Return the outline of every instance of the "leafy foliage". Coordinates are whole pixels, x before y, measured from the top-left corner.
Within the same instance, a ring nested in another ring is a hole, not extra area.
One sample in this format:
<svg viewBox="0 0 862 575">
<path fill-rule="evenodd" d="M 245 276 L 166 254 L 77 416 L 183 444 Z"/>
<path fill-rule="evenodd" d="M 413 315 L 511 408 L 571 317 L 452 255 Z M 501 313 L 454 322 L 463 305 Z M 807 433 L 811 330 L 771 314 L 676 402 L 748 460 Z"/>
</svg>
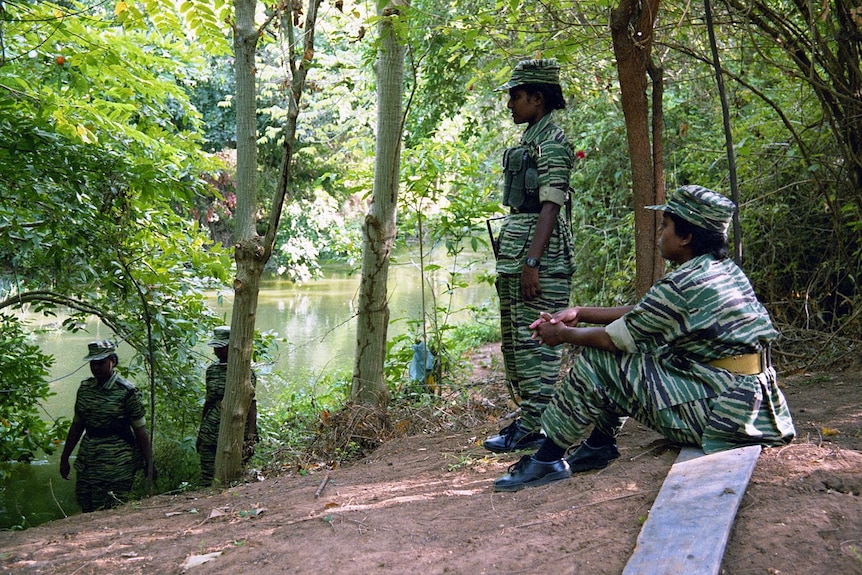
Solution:
<svg viewBox="0 0 862 575">
<path fill-rule="evenodd" d="M 65 420 L 59 419 L 48 424 L 41 416 L 39 405 L 41 400 L 53 394 L 46 380 L 52 359 L 42 354 L 38 346 L 27 341 L 27 335 L 17 320 L 9 315 L 0 313 L 0 414 L 0 462 L 13 461 L 28 462 L 38 456 L 40 452 L 52 453 L 64 435 Z M 7 473 L 0 466 L 0 477 Z"/>
<path fill-rule="evenodd" d="M 330 424 L 329 415 L 343 405 L 348 398 L 350 383 L 350 374 L 345 372 L 318 375 L 293 373 L 289 381 L 275 373 L 268 379 L 270 387 L 268 394 L 271 399 L 266 406 L 259 406 L 259 430 L 263 440 L 257 447 L 254 461 L 267 472 L 278 472 L 294 467 L 297 463 L 301 466 L 307 464 L 309 446 L 313 443 L 317 429 Z"/>
<path fill-rule="evenodd" d="M 228 149 L 236 149 L 236 121 L 235 110 L 232 104 L 235 90 L 235 81 L 232 68 L 233 63 L 232 59 L 221 57 L 219 58 L 210 58 L 206 67 L 202 67 L 201 73 L 191 90 L 190 99 L 201 115 L 201 132 L 204 138 L 203 149 L 208 152 L 218 152 Z"/>
<path fill-rule="evenodd" d="M 290 279 L 299 283 L 321 276 L 321 261 L 342 260 L 352 265 L 361 251 L 361 233 L 355 222 L 346 222 L 343 214 L 339 209 L 334 198 L 319 189 L 314 199 L 299 199 L 286 206 L 277 238 L 278 248 L 272 259 L 278 275 L 286 275 Z"/>
<path fill-rule="evenodd" d="M 216 320 L 205 304 L 206 290 L 225 284 L 230 271 L 230 260 L 211 243 L 191 218 L 181 215 L 188 200 L 206 187 L 200 176 L 218 165 L 199 150 L 198 113 L 190 104 L 186 90 L 195 73 L 198 56 L 179 42 L 183 32 L 153 34 L 154 23 L 129 5 L 119 3 L 114 14 L 105 13 L 102 6 L 41 3 L 9 3 L 5 7 L 3 58 L 0 66 L 0 252 L 4 277 L 1 309 L 30 302 L 48 314 L 56 306 L 68 306 L 79 315 L 96 315 L 139 352 L 127 369 L 148 398 L 154 398 L 165 433 L 182 435 L 197 424 L 200 358 L 192 350 Z M 7 412 L 11 429 L 34 428 L 27 412 Z M 45 378 L 42 360 L 34 357 L 33 378 Z M 48 388 L 30 385 L 26 388 L 34 399 Z M 159 26 L 168 24 L 168 12 L 162 13 Z M 73 314 L 66 324 L 73 327 L 80 318 Z M 24 443 L 20 459 L 33 450 Z M 172 10 L 172 2 L 160 7 Z"/>
</svg>

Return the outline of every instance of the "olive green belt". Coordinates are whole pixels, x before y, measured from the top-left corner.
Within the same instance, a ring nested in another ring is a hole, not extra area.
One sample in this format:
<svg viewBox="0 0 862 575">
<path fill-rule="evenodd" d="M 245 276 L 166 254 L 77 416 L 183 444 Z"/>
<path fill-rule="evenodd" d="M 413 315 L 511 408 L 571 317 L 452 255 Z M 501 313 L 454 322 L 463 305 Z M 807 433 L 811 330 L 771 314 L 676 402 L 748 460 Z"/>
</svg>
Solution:
<svg viewBox="0 0 862 575">
<path fill-rule="evenodd" d="M 754 375 L 762 373 L 769 365 L 766 352 L 761 352 L 720 358 L 707 363 L 711 366 L 726 370 L 739 375 Z"/>
</svg>

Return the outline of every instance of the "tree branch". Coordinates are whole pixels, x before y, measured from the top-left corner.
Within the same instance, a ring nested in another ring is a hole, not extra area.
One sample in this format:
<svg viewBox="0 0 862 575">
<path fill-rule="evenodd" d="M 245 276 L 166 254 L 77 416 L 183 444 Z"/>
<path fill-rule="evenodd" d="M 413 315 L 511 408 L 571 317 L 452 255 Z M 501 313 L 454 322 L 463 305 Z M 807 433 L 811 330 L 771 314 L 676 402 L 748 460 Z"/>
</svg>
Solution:
<svg viewBox="0 0 862 575">
<path fill-rule="evenodd" d="M 116 333 L 123 333 L 119 326 L 119 322 L 117 317 L 87 302 L 62 294 L 46 290 L 35 290 L 17 294 L 0 301 L 0 310 L 7 308 L 19 308 L 28 303 L 43 303 L 55 306 L 62 306 L 98 317 L 103 323 Z"/>
</svg>

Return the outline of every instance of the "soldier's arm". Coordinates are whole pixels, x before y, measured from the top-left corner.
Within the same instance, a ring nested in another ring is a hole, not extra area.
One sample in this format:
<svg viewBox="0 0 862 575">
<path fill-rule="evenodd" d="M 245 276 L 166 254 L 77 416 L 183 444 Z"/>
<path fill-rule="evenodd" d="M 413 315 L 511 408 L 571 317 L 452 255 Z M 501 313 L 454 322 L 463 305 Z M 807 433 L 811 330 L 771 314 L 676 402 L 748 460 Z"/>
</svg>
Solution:
<svg viewBox="0 0 862 575">
<path fill-rule="evenodd" d="M 60 459 L 60 473 L 63 478 L 67 480 L 69 479 L 70 470 L 69 457 L 83 434 L 85 429 L 84 424 L 77 420 L 73 420 L 68 432 L 64 447 Z"/>
<path fill-rule="evenodd" d="M 540 260 L 547 246 L 554 229 L 560 209 L 559 205 L 552 202 L 542 202 L 534 235 L 527 252 L 527 259 Z M 525 300 L 532 300 L 541 293 L 539 281 L 538 267 L 531 267 L 525 264 L 522 269 L 521 280 L 521 291 Z"/>
<path fill-rule="evenodd" d="M 150 448 L 149 437 L 145 425 L 141 425 L 133 427 L 136 441 L 143 454 L 145 462 L 145 476 L 149 473 L 151 466 L 153 470 L 153 481 L 155 481 L 155 468 L 152 462 L 153 462 L 152 453 Z"/>
</svg>

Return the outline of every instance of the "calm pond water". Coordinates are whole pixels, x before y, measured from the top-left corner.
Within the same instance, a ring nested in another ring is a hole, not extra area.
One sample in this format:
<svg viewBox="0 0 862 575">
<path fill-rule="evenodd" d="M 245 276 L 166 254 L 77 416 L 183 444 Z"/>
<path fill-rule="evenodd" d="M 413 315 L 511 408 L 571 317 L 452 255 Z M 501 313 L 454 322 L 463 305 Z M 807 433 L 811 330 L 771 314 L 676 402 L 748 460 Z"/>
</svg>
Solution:
<svg viewBox="0 0 862 575">
<path fill-rule="evenodd" d="M 327 278 L 298 285 L 275 279 L 264 281 L 259 298 L 257 329 L 261 331 L 271 330 L 288 341 L 280 343 L 273 371 L 288 375 L 285 379 L 296 381 L 295 375 L 328 373 L 352 369 L 355 344 L 355 302 L 358 297 L 359 277 L 340 270 L 327 270 Z M 22 524 L 23 517 L 29 527 L 79 512 L 74 496 L 74 471 L 70 482 L 59 477 L 59 453 L 28 464 L 12 464 L 12 477 L 0 482 L 0 530 Z M 84 331 L 74 334 L 51 330 L 36 338 L 42 350 L 56 358 L 51 374 L 53 396 L 42 406 L 46 418 L 66 417 L 71 420 L 75 394 L 80 381 L 90 376 L 88 365 L 82 361 L 88 341 L 114 337 L 109 329 L 93 320 Z M 420 318 L 422 306 L 422 280 L 418 267 L 408 255 L 390 269 L 390 337 L 407 331 L 406 320 Z M 471 280 L 470 287 L 456 290 L 451 309 L 460 310 L 470 305 L 494 304 L 493 286 Z M 214 293 L 211 302 L 212 310 L 231 322 L 231 293 L 218 298 Z M 62 317 L 44 317 L 32 314 L 27 317 L 33 327 L 51 327 L 62 322 Z M 122 343 L 117 350 L 121 365 L 131 357 L 131 349 Z M 431 279 L 441 294 L 447 278 L 445 272 L 436 272 L 440 275 Z M 202 363 L 208 362 L 212 354 L 206 346 L 202 346 Z M 492 262 L 480 262 L 479 268 L 488 270 Z M 454 321 L 468 319 L 467 313 L 460 313 Z M 433 304 L 426 288 L 426 307 Z M 264 394 L 258 400 L 263 403 L 267 400 Z"/>
</svg>

